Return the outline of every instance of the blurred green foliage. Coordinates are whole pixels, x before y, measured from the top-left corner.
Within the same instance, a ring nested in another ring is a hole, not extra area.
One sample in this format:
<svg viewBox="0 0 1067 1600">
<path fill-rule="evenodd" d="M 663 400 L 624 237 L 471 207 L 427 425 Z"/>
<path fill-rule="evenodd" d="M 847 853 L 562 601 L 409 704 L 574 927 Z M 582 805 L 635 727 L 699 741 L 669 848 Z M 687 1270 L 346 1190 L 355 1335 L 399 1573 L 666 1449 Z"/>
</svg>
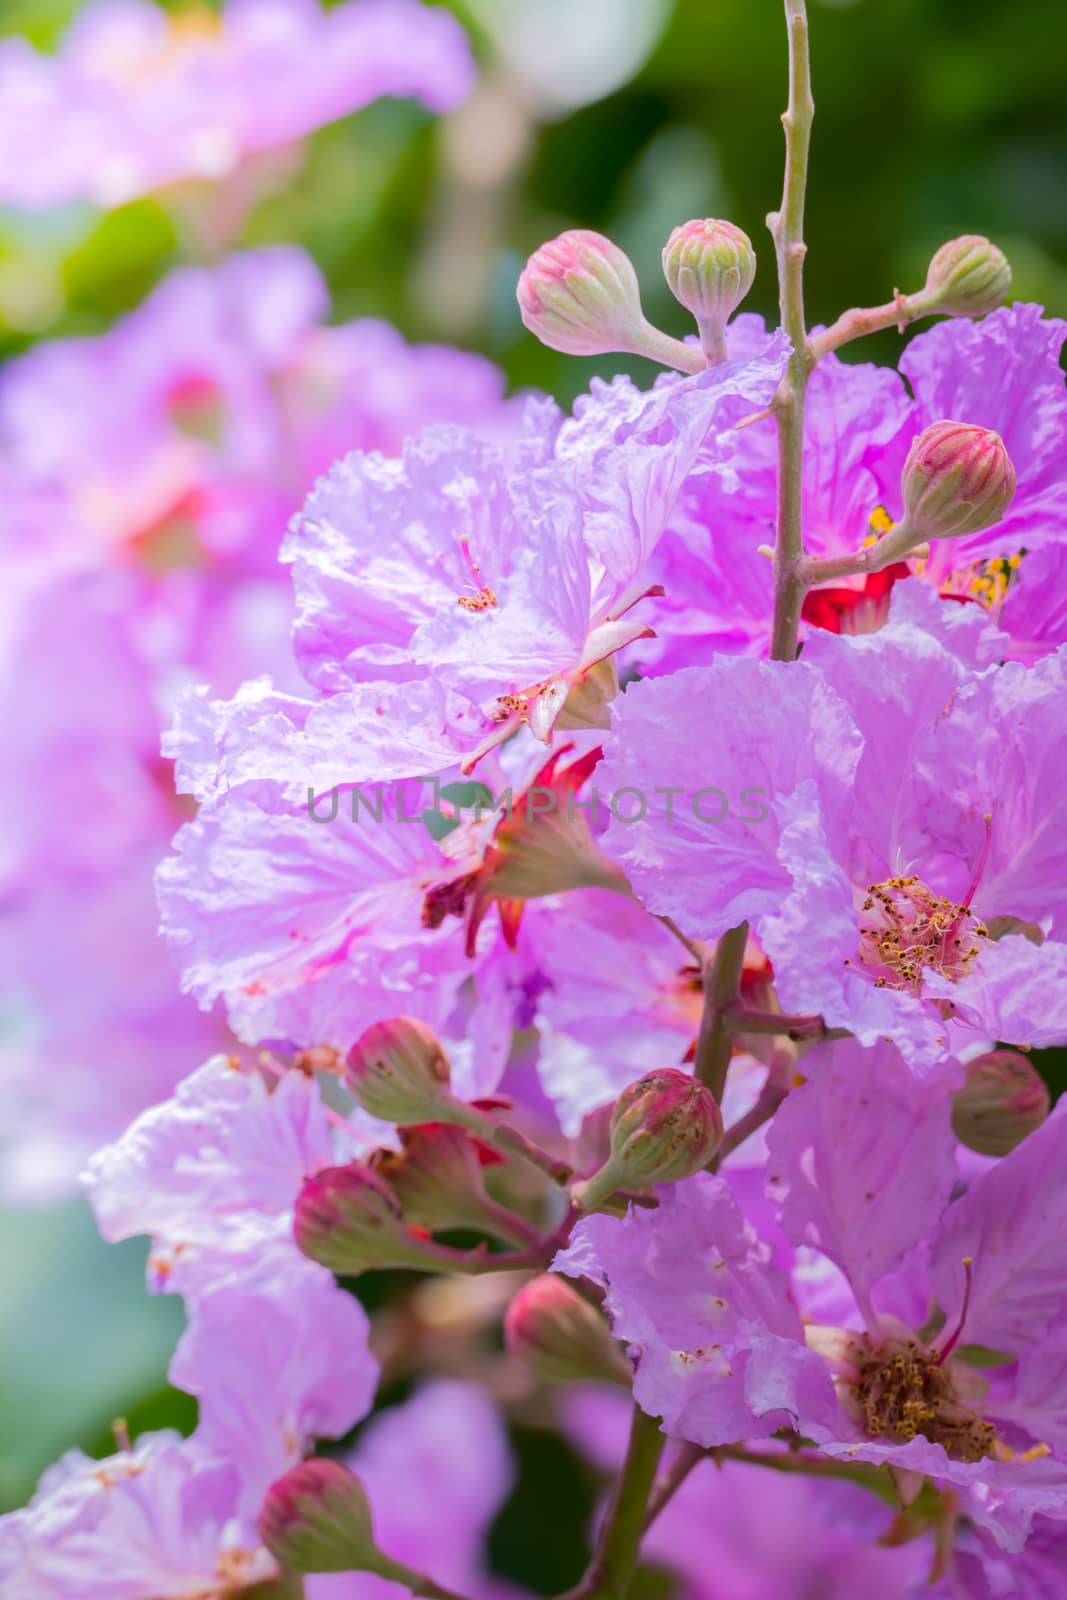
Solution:
<svg viewBox="0 0 1067 1600">
<path fill-rule="evenodd" d="M 618 238 L 638 263 L 649 315 L 677 334 L 688 330 L 659 275 L 658 253 L 671 227 L 691 215 L 727 215 L 751 233 L 762 263 L 750 307 L 773 316 L 775 289 L 764 219 L 780 192 L 785 49 L 780 0 L 677 0 L 662 40 L 636 79 L 609 97 L 557 120 L 527 126 L 525 145 L 504 175 L 475 193 L 456 170 L 447 132 L 416 106 L 387 101 L 313 136 L 297 176 L 249 215 L 235 244 L 296 241 L 310 249 L 329 279 L 337 318 L 388 316 L 410 337 L 451 339 L 489 353 L 518 385 L 535 384 L 566 400 L 620 362 L 571 360 L 544 349 L 524 333 L 514 305 L 514 283 L 526 254 L 545 238 L 569 226 L 593 226 Z M 987 232 L 1008 251 L 1018 296 L 1067 315 L 1067 62 L 1059 0 L 810 0 L 816 117 L 809 208 L 808 306 L 812 321 L 829 321 L 848 304 L 877 302 L 918 285 L 936 245 L 961 231 Z M 142 1294 L 143 1249 L 100 1245 L 84 1208 L 76 1204 L 52 1216 L 0 1219 L 2 1317 L 0 1507 L 19 1503 L 46 1462 L 71 1443 L 103 1452 L 109 1418 L 124 1411 L 135 1427 L 193 1425 L 192 1403 L 166 1389 L 162 1375 L 180 1323 L 177 1305 Z M 0 211 L 0 355 L 12 355 L 37 338 L 99 330 L 142 298 L 190 249 L 181 213 L 160 196 L 102 217 L 81 206 L 34 217 Z M 493 1531 L 495 1564 L 537 1592 L 556 1592 L 575 1577 L 596 1486 L 563 1445 L 535 1430 L 516 1433 L 520 1484 Z M 43 46 L 53 42 L 75 8 L 74 0 L 0 0 L 0 33 L 24 33 Z M 1035 1055 L 1058 1092 L 1067 1080 L 1065 1052 Z M 892 361 L 900 340 L 887 333 L 855 354 Z M 476 35 L 489 74 L 497 74 L 488 37 Z M 456 292 L 468 274 L 475 291 L 465 311 Z"/>
</svg>

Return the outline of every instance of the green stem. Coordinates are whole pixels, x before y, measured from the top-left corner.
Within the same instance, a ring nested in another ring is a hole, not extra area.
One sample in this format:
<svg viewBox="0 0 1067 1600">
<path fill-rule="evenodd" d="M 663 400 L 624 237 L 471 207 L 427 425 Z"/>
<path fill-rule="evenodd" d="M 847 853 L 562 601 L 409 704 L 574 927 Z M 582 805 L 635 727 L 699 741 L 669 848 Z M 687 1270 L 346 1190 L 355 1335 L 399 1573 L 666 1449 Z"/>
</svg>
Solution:
<svg viewBox="0 0 1067 1600">
<path fill-rule="evenodd" d="M 789 101 L 783 120 L 786 143 L 786 165 L 781 209 L 766 219 L 774 240 L 778 270 L 781 322 L 792 344 L 792 354 L 773 406 L 778 430 L 779 457 L 774 612 L 771 651 L 773 660 L 794 660 L 805 584 L 799 568 L 803 557 L 802 516 L 804 414 L 807 384 L 814 359 L 807 337 L 803 291 L 803 271 L 806 248 L 803 238 L 805 195 L 814 104 L 811 96 L 806 0 L 784 0 L 789 34 Z"/>
<path fill-rule="evenodd" d="M 873 544 L 843 557 L 819 559 L 803 559 L 800 564 L 800 575 L 806 587 L 844 577 L 875 573 L 896 562 L 918 554 L 924 538 L 909 527 L 903 519 Z"/>
<path fill-rule="evenodd" d="M 829 328 L 811 338 L 810 347 L 815 361 L 855 339 L 890 328 L 903 332 L 905 327 L 923 317 L 936 314 L 938 310 L 936 299 L 924 290 L 911 295 L 895 294 L 894 299 L 879 307 L 853 308 L 842 314 Z"/>
<path fill-rule="evenodd" d="M 736 1005 L 729 1008 L 724 1015 L 724 1023 L 731 1034 L 781 1035 L 793 1041 L 848 1037 L 848 1030 L 828 1028 L 821 1014 L 792 1014 L 751 1009 Z"/>
<path fill-rule="evenodd" d="M 721 1101 L 732 1051 L 732 1037 L 726 1022 L 726 1014 L 737 1002 L 748 934 L 748 922 L 743 922 L 722 936 L 704 963 L 703 972 L 704 1007 L 696 1047 L 694 1073 L 711 1092 L 717 1102 Z"/>
<path fill-rule="evenodd" d="M 900 1499 L 889 1471 L 885 1468 L 865 1463 L 851 1463 L 805 1453 L 761 1451 L 742 1446 L 724 1446 L 715 1448 L 711 1453 L 715 1459 L 733 1460 L 766 1467 L 774 1471 L 855 1482 L 870 1490 L 892 1507 L 899 1508 Z"/>
<path fill-rule="evenodd" d="M 562 1186 L 569 1182 L 574 1170 L 566 1163 L 552 1156 L 516 1129 L 498 1121 L 478 1108 L 457 1100 L 450 1106 L 448 1119 L 461 1126 L 503 1154 L 523 1161 L 541 1174 L 547 1175 L 556 1184 Z"/>
<path fill-rule="evenodd" d="M 639 355 L 663 365 L 694 375 L 705 370 L 709 363 L 700 347 L 687 344 L 664 333 L 647 322 L 641 333 L 641 338 L 628 347 L 630 353 Z"/>
<path fill-rule="evenodd" d="M 634 1406 L 627 1454 L 598 1538 L 592 1561 L 577 1589 L 571 1592 L 569 1600 L 620 1600 L 628 1588 L 636 1566 L 646 1519 L 646 1510 L 666 1441 L 657 1421 Z"/>
<path fill-rule="evenodd" d="M 436 1582 L 433 1578 L 391 1558 L 383 1556 L 379 1565 L 373 1569 L 378 1576 L 405 1586 L 420 1600 L 466 1600 L 464 1597 Z"/>
</svg>

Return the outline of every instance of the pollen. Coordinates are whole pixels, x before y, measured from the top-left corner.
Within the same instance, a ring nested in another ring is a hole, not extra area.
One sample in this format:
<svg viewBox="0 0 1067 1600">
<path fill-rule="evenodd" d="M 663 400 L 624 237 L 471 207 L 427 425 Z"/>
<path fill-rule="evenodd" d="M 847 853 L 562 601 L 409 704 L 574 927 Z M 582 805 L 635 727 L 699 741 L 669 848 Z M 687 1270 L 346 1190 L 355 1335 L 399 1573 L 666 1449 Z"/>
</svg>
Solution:
<svg viewBox="0 0 1067 1600">
<path fill-rule="evenodd" d="M 875 539 L 883 536 L 892 530 L 895 525 L 893 520 L 884 506 L 880 504 L 875 507 L 870 516 L 868 525 L 871 538 Z"/>
<path fill-rule="evenodd" d="M 504 694 L 498 698 L 492 710 L 489 714 L 491 721 L 498 722 L 506 721 L 517 714 L 526 712 L 528 705 L 528 697 L 524 695 L 510 694 Z"/>
<path fill-rule="evenodd" d="M 951 1370 L 938 1355 L 914 1341 L 871 1348 L 866 1342 L 858 1353 L 855 1393 L 867 1435 L 903 1444 L 920 1435 L 943 1446 L 951 1458 L 973 1463 L 994 1455 L 997 1443 L 994 1427 L 959 1399 Z"/>
<path fill-rule="evenodd" d="M 950 573 L 941 586 L 942 595 L 953 598 L 974 600 L 991 610 L 1000 604 L 1018 577 L 1025 549 L 1006 557 L 998 557 L 978 562 Z"/>
<path fill-rule="evenodd" d="M 493 589 L 484 585 L 474 596 L 457 596 L 457 602 L 461 608 L 473 613 L 480 613 L 497 607 L 499 602 Z"/>
<path fill-rule="evenodd" d="M 969 973 L 989 937 L 988 930 L 966 907 L 933 893 L 916 875 L 895 877 L 868 886 L 861 906 L 859 960 L 874 973 L 875 987 L 890 987 L 920 996 L 925 973 L 933 972 L 955 982 Z"/>
</svg>

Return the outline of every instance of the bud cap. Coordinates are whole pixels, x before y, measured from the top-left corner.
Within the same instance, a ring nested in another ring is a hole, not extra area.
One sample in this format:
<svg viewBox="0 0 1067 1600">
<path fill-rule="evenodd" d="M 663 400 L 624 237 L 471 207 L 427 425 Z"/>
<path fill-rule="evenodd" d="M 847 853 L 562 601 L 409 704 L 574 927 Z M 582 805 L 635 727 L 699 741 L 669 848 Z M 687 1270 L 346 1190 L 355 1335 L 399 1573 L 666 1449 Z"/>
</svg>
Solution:
<svg viewBox="0 0 1067 1600">
<path fill-rule="evenodd" d="M 957 1138 L 967 1148 L 985 1156 L 997 1157 L 1006 1155 L 1042 1124 L 1049 1113 L 1050 1097 L 1048 1089 L 1034 1068 L 1022 1055 L 1010 1050 L 995 1050 L 974 1059 L 966 1065 L 966 1084 L 954 1094 L 952 1102 L 952 1126 Z"/>
<path fill-rule="evenodd" d="M 983 235 L 965 235 L 942 244 L 930 262 L 924 293 L 930 309 L 954 316 L 982 317 L 992 311 L 1003 302 L 1011 288 L 1012 276 L 1010 265 L 1002 251 Z"/>
<path fill-rule="evenodd" d="M 364 1488 L 358 1478 L 338 1461 L 312 1458 L 297 1465 L 269 1487 L 260 1512 L 257 1529 L 264 1544 L 284 1568 L 305 1574 L 359 1570 L 372 1572 L 380 1567 L 381 1557 L 374 1544 L 370 1508 Z"/>
<path fill-rule="evenodd" d="M 999 434 L 975 425 L 946 420 L 934 423 L 914 439 L 903 468 L 902 487 L 906 523 L 916 542 L 977 533 L 998 523 L 1011 505 L 1016 485 L 1015 470 Z"/>
<path fill-rule="evenodd" d="M 720 361 L 726 358 L 725 329 L 729 318 L 751 290 L 756 270 L 755 252 L 747 234 L 730 222 L 714 219 L 688 221 L 673 230 L 662 255 L 663 268 L 671 292 L 697 320 L 703 347 L 710 360 Z"/>
</svg>

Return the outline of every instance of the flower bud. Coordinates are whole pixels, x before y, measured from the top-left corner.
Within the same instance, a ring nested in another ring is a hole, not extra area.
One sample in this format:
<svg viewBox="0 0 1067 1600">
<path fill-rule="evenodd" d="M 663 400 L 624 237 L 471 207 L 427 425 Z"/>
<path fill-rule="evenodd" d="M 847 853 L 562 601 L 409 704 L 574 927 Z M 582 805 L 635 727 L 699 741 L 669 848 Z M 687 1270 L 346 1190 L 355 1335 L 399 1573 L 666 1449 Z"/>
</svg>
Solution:
<svg viewBox="0 0 1067 1600">
<path fill-rule="evenodd" d="M 604 236 L 591 230 L 571 230 L 542 245 L 529 259 L 518 281 L 517 296 L 524 325 L 543 343 L 565 353 L 580 355 L 602 354 L 626 349 L 644 324 L 637 274 L 627 254 Z"/>
<path fill-rule="evenodd" d="M 663 270 L 672 293 L 697 321 L 704 350 L 711 363 L 726 359 L 725 330 L 727 321 L 752 288 L 756 267 L 756 258 L 750 239 L 742 230 L 728 221 L 705 219 L 686 222 L 673 231 L 662 254 Z"/>
<path fill-rule="evenodd" d="M 553 1274 L 545 1274 L 526 1283 L 510 1304 L 503 1323 L 506 1348 L 538 1376 L 550 1382 L 601 1380 L 631 1386 L 632 1369 L 610 1332 L 604 1317 L 563 1279 Z"/>
<path fill-rule="evenodd" d="M 716 1152 L 723 1133 L 722 1115 L 712 1093 L 694 1077 L 680 1070 L 671 1068 L 649 1073 L 626 1088 L 616 1102 L 610 1122 L 611 1160 L 625 1173 L 624 1184 L 645 1187 L 655 1183 L 682 1179 L 704 1168 Z"/>
<path fill-rule="evenodd" d="M 677 1181 L 700 1171 L 712 1159 L 722 1138 L 723 1124 L 720 1109 L 710 1091 L 691 1075 L 677 1069 L 663 1069 L 645 1075 L 623 1091 L 614 1105 L 609 1126 L 611 1153 L 605 1165 L 586 1182 L 575 1187 L 574 1198 L 586 1211 L 595 1209 L 619 1189 L 646 1188 L 661 1182 Z"/>
<path fill-rule="evenodd" d="M 361 1481 L 339 1461 L 312 1458 L 299 1464 L 269 1486 L 257 1521 L 261 1541 L 284 1568 L 301 1573 L 315 1573 L 380 1570 L 384 1559 L 374 1544 L 369 1503 Z"/>
<path fill-rule="evenodd" d="M 952 1104 L 952 1127 L 959 1141 L 969 1149 L 986 1156 L 1005 1156 L 1043 1123 L 1050 1109 L 1050 1097 L 1047 1087 L 1032 1065 L 1022 1055 L 1010 1050 L 994 1050 L 967 1063 L 965 1085 L 954 1094 Z"/>
<path fill-rule="evenodd" d="M 431 1230 L 467 1228 L 496 1235 L 516 1244 L 525 1242 L 520 1218 L 517 1233 L 508 1226 L 510 1214 L 491 1199 L 483 1182 L 483 1165 L 504 1160 L 458 1125 L 430 1124 L 401 1131 L 401 1151 L 380 1151 L 374 1158 L 374 1170 L 385 1179 L 402 1208 L 405 1219 L 410 1225 Z"/>
<path fill-rule="evenodd" d="M 371 1115 L 402 1126 L 442 1120 L 444 1107 L 452 1102 L 449 1061 L 444 1049 L 432 1031 L 423 1022 L 403 1016 L 372 1025 L 361 1036 L 348 1054 L 346 1081 L 356 1101 Z"/>
<path fill-rule="evenodd" d="M 1007 297 L 1012 281 L 1011 268 L 1002 251 L 982 235 L 965 235 L 943 244 L 931 259 L 923 297 L 930 309 L 954 316 L 981 317 L 995 309 Z"/>
<path fill-rule="evenodd" d="M 542 245 L 529 259 L 516 287 L 523 324 L 546 346 L 568 354 L 585 355 L 624 352 L 639 354 L 691 372 L 703 370 L 705 363 L 700 353 L 654 328 L 643 315 L 637 274 L 628 256 L 610 240 L 593 230 L 571 230 Z"/>
<path fill-rule="evenodd" d="M 999 435 L 989 429 L 945 419 L 931 425 L 915 438 L 903 467 L 902 486 L 906 525 L 915 543 L 976 533 L 994 525 L 1002 518 L 1013 500 L 1016 483 L 1015 470 Z"/>
<path fill-rule="evenodd" d="M 355 1275 L 374 1267 L 425 1267 L 433 1264 L 434 1245 L 414 1235 L 405 1223 L 399 1203 L 385 1181 L 370 1169 L 354 1163 L 347 1166 L 325 1168 L 304 1183 L 295 1203 L 294 1239 L 303 1254 L 339 1275 Z"/>
</svg>

